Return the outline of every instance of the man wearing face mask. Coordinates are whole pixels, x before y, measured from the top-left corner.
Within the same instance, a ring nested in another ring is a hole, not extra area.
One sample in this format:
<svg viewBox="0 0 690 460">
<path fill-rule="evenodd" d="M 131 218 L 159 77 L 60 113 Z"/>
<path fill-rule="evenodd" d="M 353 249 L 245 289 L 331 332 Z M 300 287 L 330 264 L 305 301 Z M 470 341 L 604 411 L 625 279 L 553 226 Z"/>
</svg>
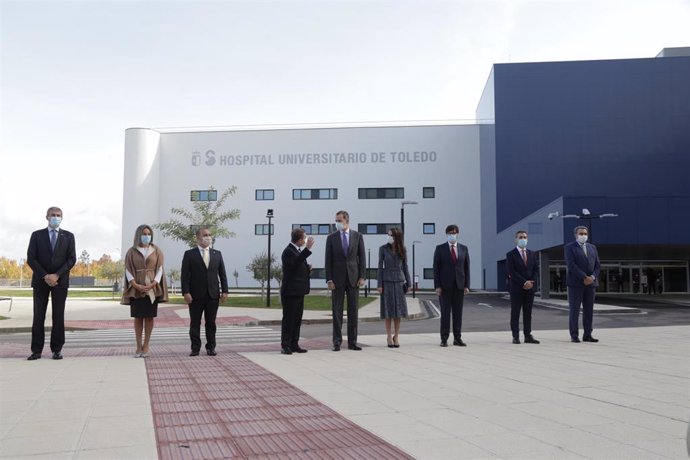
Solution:
<svg viewBox="0 0 690 460">
<path fill-rule="evenodd" d="M 219 303 L 227 298 L 228 292 L 228 283 L 223 258 L 221 252 L 211 248 L 212 238 L 209 228 L 201 226 L 196 233 L 197 247 L 184 252 L 181 269 L 181 289 L 185 302 L 189 305 L 190 321 L 191 356 L 198 356 L 201 348 L 200 330 L 202 314 L 205 320 L 206 350 L 208 356 L 216 356 L 216 326 L 215 322 Z"/>
<path fill-rule="evenodd" d="M 519 335 L 519 323 L 520 311 L 523 310 L 523 322 L 525 343 L 537 344 L 540 342 L 531 335 L 531 316 L 538 272 L 537 258 L 533 252 L 527 249 L 528 236 L 526 232 L 521 230 L 516 233 L 516 247 L 506 254 L 506 268 L 509 278 L 509 288 L 511 304 L 511 316 L 510 323 L 513 340 L 513 344 L 520 344 Z"/>
<path fill-rule="evenodd" d="M 434 277 L 434 286 L 441 305 L 441 325 L 440 329 L 441 347 L 448 347 L 447 341 L 449 337 L 452 317 L 453 334 L 454 338 L 453 345 L 458 346 L 466 346 L 461 337 L 462 318 L 464 295 L 470 292 L 470 264 L 468 248 L 458 242 L 459 229 L 457 225 L 448 225 L 446 229 L 447 243 L 443 243 L 437 246 L 434 253 L 433 267 Z"/>
<path fill-rule="evenodd" d="M 311 254 L 311 249 L 314 243 L 314 238 L 306 236 L 305 231 L 301 228 L 295 228 L 291 234 L 291 242 L 284 250 L 281 256 L 283 277 L 280 289 L 283 314 L 281 326 L 281 353 L 288 355 L 295 353 L 304 353 L 308 351 L 299 346 L 300 331 L 304 307 L 304 296 L 310 292 L 310 284 L 309 275 L 312 267 L 307 263 L 307 259 Z"/>
<path fill-rule="evenodd" d="M 62 217 L 62 210 L 57 207 L 50 207 L 47 212 L 48 228 L 41 229 L 32 233 L 27 253 L 27 262 L 33 271 L 31 284 L 33 289 L 33 315 L 31 353 L 27 360 L 35 360 L 40 359 L 44 345 L 45 337 L 44 325 L 49 295 L 52 299 L 52 326 L 50 344 L 53 359 L 62 359 L 61 351 L 65 341 L 64 322 L 64 311 L 68 291 L 70 271 L 76 262 L 75 238 L 73 234 L 60 228 Z"/>
<path fill-rule="evenodd" d="M 599 342 L 592 336 L 593 324 L 593 308 L 596 289 L 598 285 L 598 279 L 600 268 L 600 263 L 597 250 L 594 245 L 587 242 L 588 236 L 588 228 L 583 226 L 579 226 L 574 229 L 575 241 L 565 245 L 564 251 L 567 268 L 567 275 L 566 280 L 569 305 L 569 326 L 571 341 L 576 343 L 580 342 L 579 335 L 579 319 L 580 305 L 582 305 L 583 329 L 583 342 Z"/>
<path fill-rule="evenodd" d="M 327 237 L 325 252 L 325 269 L 328 288 L 332 295 L 333 333 L 333 351 L 340 351 L 342 340 L 342 327 L 343 311 L 345 295 L 347 294 L 347 319 L 348 349 L 358 351 L 362 349 L 357 344 L 358 299 L 359 287 L 363 286 L 366 266 L 364 241 L 360 233 L 349 228 L 349 214 L 343 210 L 336 212 L 336 230 Z"/>
</svg>

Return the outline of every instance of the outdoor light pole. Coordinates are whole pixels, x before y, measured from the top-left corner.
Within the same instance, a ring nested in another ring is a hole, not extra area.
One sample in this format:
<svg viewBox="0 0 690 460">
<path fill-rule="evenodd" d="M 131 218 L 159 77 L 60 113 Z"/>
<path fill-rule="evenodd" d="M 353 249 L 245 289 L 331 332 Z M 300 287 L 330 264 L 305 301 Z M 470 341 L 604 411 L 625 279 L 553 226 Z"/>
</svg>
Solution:
<svg viewBox="0 0 690 460">
<path fill-rule="evenodd" d="M 268 219 L 268 243 L 267 266 L 267 302 L 266 306 L 270 309 L 271 303 L 271 232 L 271 221 L 274 216 L 273 209 L 268 209 L 266 216 Z"/>
<path fill-rule="evenodd" d="M 412 298 L 416 298 L 416 275 L 415 254 L 415 245 L 421 243 L 421 241 L 416 240 L 412 242 Z"/>
<path fill-rule="evenodd" d="M 594 219 L 600 219 L 614 217 L 618 217 L 618 214 L 612 213 L 606 213 L 598 215 L 592 215 L 587 208 L 582 208 L 582 215 L 574 214 L 568 214 L 561 216 L 564 219 L 570 218 L 574 218 L 580 220 L 587 220 L 588 235 L 589 233 L 588 241 L 593 244 L 594 240 L 593 241 L 592 221 Z M 559 217 L 558 213 L 550 213 L 555 217 Z"/>
<path fill-rule="evenodd" d="M 403 200 L 402 202 L 401 200 L 400 220 L 401 224 L 401 231 L 403 235 L 403 239 L 404 241 L 405 233 L 405 225 L 404 210 L 404 206 L 407 205 L 415 205 L 419 203 L 416 201 L 407 200 Z"/>
<path fill-rule="evenodd" d="M 370 270 L 371 270 L 370 266 L 371 262 L 371 249 L 369 248 L 367 249 L 368 253 L 367 272 L 367 288 L 365 291 L 365 297 L 367 297 L 371 289 L 371 274 Z"/>
<path fill-rule="evenodd" d="M 19 259 L 20 277 L 20 289 L 22 288 L 23 282 L 23 267 L 25 262 L 26 261 L 22 258 Z"/>
</svg>

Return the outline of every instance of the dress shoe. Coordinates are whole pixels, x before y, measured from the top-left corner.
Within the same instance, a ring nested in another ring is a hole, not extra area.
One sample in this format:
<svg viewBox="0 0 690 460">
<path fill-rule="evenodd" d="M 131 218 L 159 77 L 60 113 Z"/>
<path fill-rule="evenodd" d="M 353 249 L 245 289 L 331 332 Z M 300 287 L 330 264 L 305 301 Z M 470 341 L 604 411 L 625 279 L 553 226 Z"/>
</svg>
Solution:
<svg viewBox="0 0 690 460">
<path fill-rule="evenodd" d="M 41 358 L 41 353 L 33 353 L 26 359 L 29 360 L 36 360 Z"/>
<path fill-rule="evenodd" d="M 292 355 L 292 351 L 289 348 L 285 347 L 281 347 L 281 354 L 288 355 Z"/>
<path fill-rule="evenodd" d="M 197 350 L 192 350 L 190 354 L 188 355 L 191 356 L 197 356 L 199 355 L 199 351 Z"/>
<path fill-rule="evenodd" d="M 363 349 L 360 346 L 356 345 L 348 345 L 348 349 L 351 350 L 357 351 L 361 351 Z"/>
<path fill-rule="evenodd" d="M 524 342 L 527 343 L 534 344 L 538 344 L 541 342 L 531 337 L 533 336 L 529 336 L 525 338 Z"/>
<path fill-rule="evenodd" d="M 340 351 L 340 345 L 335 345 L 332 347 L 332 351 L 336 352 Z"/>
<path fill-rule="evenodd" d="M 448 345 L 447 340 L 441 340 L 440 346 L 443 347 L 447 347 Z"/>
<path fill-rule="evenodd" d="M 211 349 L 207 350 L 207 355 L 210 356 L 216 356 L 217 354 L 217 353 L 214 349 Z"/>
<path fill-rule="evenodd" d="M 582 341 L 584 342 L 588 342 L 595 343 L 599 342 L 599 340 L 590 336 L 588 337 L 583 337 Z"/>
<path fill-rule="evenodd" d="M 467 345 L 460 339 L 456 339 L 453 341 L 453 345 L 455 346 L 459 346 L 464 347 Z"/>
<path fill-rule="evenodd" d="M 519 339 L 520 338 L 513 338 L 512 341 L 513 344 L 519 344 L 521 343 Z"/>
<path fill-rule="evenodd" d="M 571 337 L 571 342 L 576 343 L 580 343 L 580 339 L 577 337 Z"/>
<path fill-rule="evenodd" d="M 59 351 L 55 351 L 57 352 L 53 352 L 52 357 L 52 359 L 56 360 L 60 360 L 63 359 L 63 356 L 61 352 Z"/>
<path fill-rule="evenodd" d="M 294 353 L 307 353 L 308 350 L 305 349 L 300 347 L 295 347 L 294 349 L 293 347 L 291 351 Z"/>
<path fill-rule="evenodd" d="M 398 342 L 398 336 L 397 334 L 393 336 L 393 344 L 394 348 L 399 348 L 400 346 Z"/>
<path fill-rule="evenodd" d="M 394 344 L 392 338 L 388 337 L 387 340 L 387 344 L 388 348 L 394 348 Z"/>
</svg>

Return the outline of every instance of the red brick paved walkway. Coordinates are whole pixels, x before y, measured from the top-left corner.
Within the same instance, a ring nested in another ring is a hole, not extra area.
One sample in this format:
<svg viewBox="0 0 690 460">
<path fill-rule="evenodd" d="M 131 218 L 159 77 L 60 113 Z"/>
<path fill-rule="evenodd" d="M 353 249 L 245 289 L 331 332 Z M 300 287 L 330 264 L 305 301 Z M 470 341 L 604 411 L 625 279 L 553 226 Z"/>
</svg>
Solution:
<svg viewBox="0 0 690 460">
<path fill-rule="evenodd" d="M 190 357 L 179 354 L 163 356 L 157 355 L 146 360 L 150 391 L 160 459 L 178 459 L 279 458 L 312 459 L 408 459 L 408 455 L 353 423 L 285 381 L 235 352 L 211 357 L 206 356 Z"/>
</svg>

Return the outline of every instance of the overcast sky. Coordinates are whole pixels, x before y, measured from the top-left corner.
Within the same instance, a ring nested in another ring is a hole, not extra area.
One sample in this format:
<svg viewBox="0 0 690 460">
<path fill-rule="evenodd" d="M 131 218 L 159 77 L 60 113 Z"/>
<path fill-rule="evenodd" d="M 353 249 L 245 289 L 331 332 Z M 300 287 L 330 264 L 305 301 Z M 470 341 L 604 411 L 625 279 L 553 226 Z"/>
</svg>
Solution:
<svg viewBox="0 0 690 460">
<path fill-rule="evenodd" d="M 44 226 L 47 206 L 58 205 L 64 209 L 63 227 L 76 233 L 78 254 L 85 249 L 96 259 L 104 253 L 119 256 L 122 204 L 124 130 L 129 127 L 179 127 L 341 122 L 472 119 L 492 63 L 654 57 L 663 47 L 690 46 L 690 0 L 492 1 L 269 2 L 199 1 L 22 1 L 0 0 L 1 29 L 0 108 L 0 257 L 24 258 L 31 231 Z"/>
</svg>

